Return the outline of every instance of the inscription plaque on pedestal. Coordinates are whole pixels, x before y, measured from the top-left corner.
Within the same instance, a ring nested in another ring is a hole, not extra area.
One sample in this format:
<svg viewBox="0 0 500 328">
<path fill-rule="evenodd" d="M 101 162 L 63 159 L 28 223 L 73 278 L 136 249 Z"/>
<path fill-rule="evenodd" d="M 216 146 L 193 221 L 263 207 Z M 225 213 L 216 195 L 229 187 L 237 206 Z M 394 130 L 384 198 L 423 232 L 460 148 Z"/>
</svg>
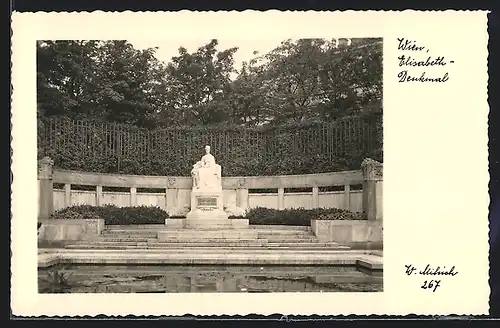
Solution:
<svg viewBox="0 0 500 328">
<path fill-rule="evenodd" d="M 195 206 L 199 209 L 204 210 L 208 210 L 217 209 L 217 197 L 197 197 L 197 202 L 196 200 L 197 206 Z"/>
</svg>

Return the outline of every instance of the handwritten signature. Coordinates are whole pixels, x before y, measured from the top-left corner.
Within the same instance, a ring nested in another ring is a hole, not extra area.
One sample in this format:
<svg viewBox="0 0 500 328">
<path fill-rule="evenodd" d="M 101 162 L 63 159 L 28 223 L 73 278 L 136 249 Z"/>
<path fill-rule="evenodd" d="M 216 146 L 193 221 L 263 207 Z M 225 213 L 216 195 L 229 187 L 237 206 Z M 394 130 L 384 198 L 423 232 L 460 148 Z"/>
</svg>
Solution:
<svg viewBox="0 0 500 328">
<path fill-rule="evenodd" d="M 449 267 L 451 268 L 446 268 L 446 266 L 440 267 L 442 266 L 433 267 L 428 263 L 423 270 L 419 270 L 411 264 L 407 264 L 409 265 L 405 265 L 406 272 L 405 273 L 409 276 L 413 275 L 430 276 L 448 276 L 452 277 L 457 275 L 458 273 L 455 266 Z M 435 292 L 441 285 L 441 279 L 432 279 L 424 281 L 420 288 L 428 290 Z"/>
</svg>

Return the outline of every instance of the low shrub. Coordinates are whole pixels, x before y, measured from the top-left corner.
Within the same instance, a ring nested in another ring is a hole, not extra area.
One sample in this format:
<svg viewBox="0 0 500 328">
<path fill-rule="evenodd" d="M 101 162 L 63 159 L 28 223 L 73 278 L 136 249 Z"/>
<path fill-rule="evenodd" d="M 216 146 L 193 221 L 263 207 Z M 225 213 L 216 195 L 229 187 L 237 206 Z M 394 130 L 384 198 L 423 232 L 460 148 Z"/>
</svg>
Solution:
<svg viewBox="0 0 500 328">
<path fill-rule="evenodd" d="M 164 224 L 165 220 L 168 216 L 167 212 L 160 208 L 155 206 L 118 207 L 114 205 L 97 206 L 85 205 L 76 205 L 56 211 L 52 216 L 53 219 L 96 219 L 101 218 L 105 220 L 105 224 L 110 225 L 122 225 L 145 224 Z"/>
<path fill-rule="evenodd" d="M 230 219 L 248 219 L 250 225 L 277 225 L 300 226 L 310 226 L 312 219 L 323 220 L 364 220 L 365 218 L 362 213 L 356 213 L 341 209 L 335 208 L 328 208 L 306 209 L 302 208 L 296 209 L 286 209 L 280 210 L 261 207 L 259 207 L 248 210 L 246 216 L 229 216 Z M 185 216 L 175 216 L 175 218 L 185 218 Z"/>
<path fill-rule="evenodd" d="M 353 212 L 347 210 L 339 209 L 330 209 L 334 211 L 328 213 L 322 214 L 314 219 L 319 220 L 366 220 L 366 218 L 363 213 L 359 213 Z"/>
<path fill-rule="evenodd" d="M 334 208 L 302 209 L 304 208 L 296 209 L 285 209 L 281 210 L 258 207 L 259 208 L 250 209 L 247 213 L 246 217 L 251 225 L 281 225 L 304 226 L 310 226 L 312 219 L 327 220 L 361 220 L 365 218 L 362 214 L 354 213 L 346 210 Z"/>
<path fill-rule="evenodd" d="M 85 205 L 76 205 L 59 210 L 52 215 L 52 219 L 95 219 L 100 218 L 104 219 L 107 225 L 159 224 L 163 224 L 168 217 L 168 213 L 159 207 L 152 206 L 118 207 L 114 205 L 97 206 Z M 251 225 L 280 225 L 303 226 L 310 226 L 312 219 L 323 220 L 363 220 L 364 216 L 360 213 L 354 213 L 346 210 L 335 208 L 330 208 L 306 209 L 302 208 L 296 209 L 285 209 L 281 210 L 259 207 L 248 210 L 246 217 L 234 216 L 230 216 L 231 219 L 247 218 Z M 174 218 L 186 218 L 183 216 L 175 216 Z"/>
<path fill-rule="evenodd" d="M 53 219 L 72 219 L 76 220 L 77 219 L 85 219 L 85 215 L 83 214 L 90 214 L 86 212 L 81 213 L 77 211 L 75 211 L 71 208 L 67 208 L 55 212 L 51 217 Z M 91 213 L 93 215 L 96 213 Z"/>
</svg>

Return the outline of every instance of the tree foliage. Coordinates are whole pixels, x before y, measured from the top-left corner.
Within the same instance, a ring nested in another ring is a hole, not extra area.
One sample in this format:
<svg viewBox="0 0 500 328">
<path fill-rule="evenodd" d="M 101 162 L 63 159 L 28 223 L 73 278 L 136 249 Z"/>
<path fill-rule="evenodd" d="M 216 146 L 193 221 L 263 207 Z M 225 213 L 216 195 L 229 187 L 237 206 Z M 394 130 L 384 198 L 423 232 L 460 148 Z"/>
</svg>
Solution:
<svg viewBox="0 0 500 328">
<path fill-rule="evenodd" d="M 77 119 L 88 118 L 106 121 L 126 123 L 142 126 L 147 126 L 155 121 L 155 114 L 160 102 L 156 86 L 160 85 L 163 78 L 161 72 L 165 65 L 156 59 L 154 55 L 154 49 L 138 50 L 126 41 L 42 41 L 37 43 L 37 65 L 38 113 L 45 116 L 66 116 Z"/>
<path fill-rule="evenodd" d="M 130 124 L 150 128 L 160 126 L 199 125 L 229 125 L 254 126 L 287 122 L 332 121 L 342 116 L 381 110 L 382 88 L 382 44 L 380 39 L 352 39 L 350 45 L 338 45 L 337 40 L 315 39 L 285 40 L 273 50 L 263 55 L 256 54 L 237 71 L 233 60 L 238 48 L 218 50 L 218 42 L 215 38 L 192 53 L 181 47 L 169 63 L 160 62 L 155 55 L 156 48 L 136 50 L 130 42 L 118 40 L 108 41 L 87 40 L 37 41 L 37 63 L 38 113 L 43 116 L 64 116 L 77 119 L 89 119 Z"/>
</svg>

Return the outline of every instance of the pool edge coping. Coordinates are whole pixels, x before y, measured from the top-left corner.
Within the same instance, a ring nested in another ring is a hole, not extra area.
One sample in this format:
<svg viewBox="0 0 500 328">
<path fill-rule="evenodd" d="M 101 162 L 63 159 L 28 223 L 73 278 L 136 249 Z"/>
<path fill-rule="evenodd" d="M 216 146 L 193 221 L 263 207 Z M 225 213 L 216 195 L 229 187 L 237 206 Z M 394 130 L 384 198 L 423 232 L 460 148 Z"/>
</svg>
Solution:
<svg viewBox="0 0 500 328">
<path fill-rule="evenodd" d="M 261 253 L 255 250 L 247 251 L 243 250 L 237 253 L 238 258 L 230 258 L 234 254 L 219 253 L 215 250 L 202 254 L 188 250 L 181 252 L 177 250 L 134 250 L 107 250 L 63 249 L 38 249 L 38 269 L 48 268 L 57 264 L 120 265 L 167 265 L 171 264 L 184 265 L 309 265 L 354 265 L 371 270 L 383 271 L 383 257 L 381 251 L 371 251 L 355 250 L 331 252 L 309 251 L 294 254 L 286 251 L 277 251 Z M 314 258 L 308 257 L 314 254 Z"/>
</svg>

